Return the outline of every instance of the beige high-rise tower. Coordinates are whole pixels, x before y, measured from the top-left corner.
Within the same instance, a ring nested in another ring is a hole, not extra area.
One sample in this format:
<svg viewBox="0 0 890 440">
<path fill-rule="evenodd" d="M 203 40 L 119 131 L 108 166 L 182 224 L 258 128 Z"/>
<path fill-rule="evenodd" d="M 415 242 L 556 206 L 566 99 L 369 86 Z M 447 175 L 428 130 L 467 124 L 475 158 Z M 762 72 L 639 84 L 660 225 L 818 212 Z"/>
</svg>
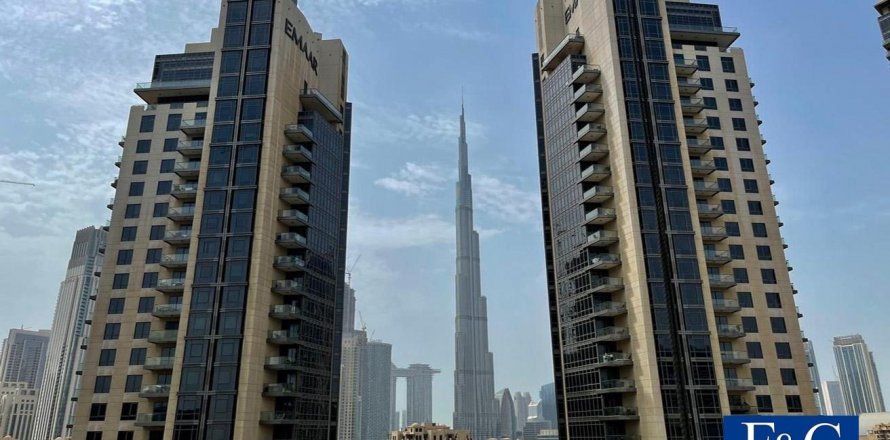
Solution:
<svg viewBox="0 0 890 440">
<path fill-rule="evenodd" d="M 536 13 L 538 52 L 533 58 L 544 227 L 560 439 L 722 439 L 722 416 L 730 414 L 817 413 L 787 262 L 762 137 L 744 52 L 733 45 L 740 33 L 724 26 L 717 5 L 657 0 L 539 0 Z"/>
<path fill-rule="evenodd" d="M 213 30 L 210 42 L 187 45 L 184 53 L 157 56 L 151 82 L 139 84 L 135 91 L 146 104 L 132 107 L 119 161 L 107 247 L 86 354 L 73 431 L 75 440 L 336 439 L 352 106 L 347 101 L 347 55 L 341 40 L 326 40 L 313 31 L 294 0 L 223 0 L 218 29 Z"/>
</svg>

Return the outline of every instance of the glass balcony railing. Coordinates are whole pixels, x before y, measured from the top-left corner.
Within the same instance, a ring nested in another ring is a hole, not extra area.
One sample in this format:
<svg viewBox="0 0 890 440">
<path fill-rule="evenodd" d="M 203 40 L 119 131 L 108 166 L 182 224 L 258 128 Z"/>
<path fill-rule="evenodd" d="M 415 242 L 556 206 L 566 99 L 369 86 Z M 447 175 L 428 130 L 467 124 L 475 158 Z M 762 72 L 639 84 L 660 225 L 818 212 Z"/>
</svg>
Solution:
<svg viewBox="0 0 890 440">
<path fill-rule="evenodd" d="M 741 337 L 745 336 L 745 331 L 741 325 L 724 324 L 717 325 L 718 334 L 722 337 Z"/>
<path fill-rule="evenodd" d="M 174 172 L 179 173 L 192 173 L 199 172 L 201 164 L 200 162 L 177 162 L 174 166 Z"/>
<path fill-rule="evenodd" d="M 152 370 L 159 369 L 172 369 L 174 365 L 175 361 L 175 357 L 152 357 L 146 359 L 144 364 L 144 368 Z"/>
<path fill-rule="evenodd" d="M 178 330 L 154 330 L 149 333 L 148 341 L 154 343 L 175 343 L 177 339 Z"/>
<path fill-rule="evenodd" d="M 183 266 L 188 264 L 189 258 L 189 254 L 168 254 L 162 256 L 161 261 L 161 265 L 166 266 Z"/>
<path fill-rule="evenodd" d="M 721 357 L 724 363 L 745 363 L 750 362 L 750 358 L 746 352 L 736 351 L 725 351 L 721 353 Z"/>
</svg>

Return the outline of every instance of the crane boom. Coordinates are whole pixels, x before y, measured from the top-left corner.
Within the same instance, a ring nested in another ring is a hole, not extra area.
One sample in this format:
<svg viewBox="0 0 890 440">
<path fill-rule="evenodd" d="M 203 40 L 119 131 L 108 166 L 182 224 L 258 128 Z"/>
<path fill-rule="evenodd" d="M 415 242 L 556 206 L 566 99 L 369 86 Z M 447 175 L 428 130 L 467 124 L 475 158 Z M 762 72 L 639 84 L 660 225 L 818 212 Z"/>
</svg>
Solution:
<svg viewBox="0 0 890 440">
<path fill-rule="evenodd" d="M 32 183 L 22 182 L 13 181 L 9 180 L 4 180 L 0 179 L 0 183 L 4 183 L 11 184 L 27 186 L 36 187 L 36 185 Z"/>
</svg>

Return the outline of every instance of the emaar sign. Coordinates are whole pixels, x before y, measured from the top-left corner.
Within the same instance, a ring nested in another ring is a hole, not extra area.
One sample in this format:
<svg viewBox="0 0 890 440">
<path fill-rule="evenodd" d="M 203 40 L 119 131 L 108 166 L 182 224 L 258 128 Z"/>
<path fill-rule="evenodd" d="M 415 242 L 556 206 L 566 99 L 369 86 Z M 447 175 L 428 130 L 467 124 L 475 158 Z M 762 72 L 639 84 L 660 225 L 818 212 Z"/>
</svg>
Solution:
<svg viewBox="0 0 890 440">
<path fill-rule="evenodd" d="M 858 417 L 852 416 L 728 416 L 724 418 L 724 440 L 859 440 L 859 426 Z"/>
</svg>

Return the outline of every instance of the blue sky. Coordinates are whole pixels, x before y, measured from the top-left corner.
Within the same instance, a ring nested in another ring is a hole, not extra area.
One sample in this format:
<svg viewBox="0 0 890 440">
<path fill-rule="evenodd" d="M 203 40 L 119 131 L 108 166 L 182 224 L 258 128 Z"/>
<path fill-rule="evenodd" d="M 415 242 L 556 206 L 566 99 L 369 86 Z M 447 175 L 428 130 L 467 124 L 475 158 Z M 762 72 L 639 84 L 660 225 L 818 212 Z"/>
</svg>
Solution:
<svg viewBox="0 0 890 440">
<path fill-rule="evenodd" d="M 361 314 L 374 337 L 392 343 L 396 364 L 428 363 L 444 372 L 435 379 L 434 415 L 438 422 L 451 423 L 453 350 L 454 192 L 457 130 L 461 88 L 466 96 L 471 162 L 476 195 L 477 227 L 482 235 L 483 292 L 489 299 L 491 346 L 495 356 L 496 386 L 536 393 L 541 384 L 552 380 L 537 175 L 530 55 L 534 49 L 533 0 L 300 0 L 301 5 L 318 32 L 344 40 L 350 53 L 350 99 L 356 104 L 349 251 Z M 890 383 L 890 346 L 885 315 L 890 306 L 888 260 L 890 200 L 878 193 L 888 179 L 883 163 L 888 154 L 890 74 L 870 0 L 813 0 L 804 9 L 796 2 L 722 0 L 724 24 L 739 27 L 755 87 L 784 228 L 805 331 L 815 342 L 823 379 L 833 376 L 830 338 L 838 334 L 862 333 L 875 353 L 884 384 Z M 48 327 L 76 229 L 105 222 L 118 149 L 129 105 L 139 103 L 131 87 L 150 78 L 153 55 L 181 51 L 184 43 L 206 40 L 217 20 L 218 0 L 191 0 L 185 10 L 180 0 L 43 0 L 0 4 L 0 178 L 37 182 L 38 188 L 4 186 L 0 192 L 0 327 Z"/>
</svg>

